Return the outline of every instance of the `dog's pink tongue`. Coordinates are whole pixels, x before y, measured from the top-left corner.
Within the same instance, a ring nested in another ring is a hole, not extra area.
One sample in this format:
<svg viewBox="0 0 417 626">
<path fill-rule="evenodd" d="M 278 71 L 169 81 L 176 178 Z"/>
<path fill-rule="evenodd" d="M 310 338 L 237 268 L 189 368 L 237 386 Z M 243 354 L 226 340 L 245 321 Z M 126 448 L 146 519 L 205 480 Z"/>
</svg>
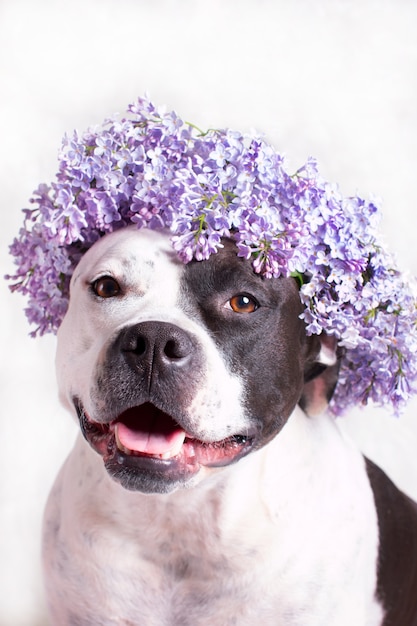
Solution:
<svg viewBox="0 0 417 626">
<path fill-rule="evenodd" d="M 135 423 L 134 426 L 130 424 L 129 420 L 116 422 L 115 429 L 116 441 L 128 450 L 139 453 L 162 456 L 167 456 L 172 457 L 179 453 L 184 442 L 186 433 L 165 414 L 151 411 L 149 414 L 141 416 Z"/>
</svg>

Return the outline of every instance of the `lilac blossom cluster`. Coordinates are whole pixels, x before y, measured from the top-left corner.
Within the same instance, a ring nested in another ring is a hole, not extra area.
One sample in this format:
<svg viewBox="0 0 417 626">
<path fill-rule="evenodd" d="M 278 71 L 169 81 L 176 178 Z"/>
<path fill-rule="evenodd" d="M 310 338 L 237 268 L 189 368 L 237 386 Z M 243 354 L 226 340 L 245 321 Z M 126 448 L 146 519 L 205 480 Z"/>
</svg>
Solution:
<svg viewBox="0 0 417 626">
<path fill-rule="evenodd" d="M 377 231 L 379 212 L 374 202 L 355 197 L 343 197 L 336 187 L 322 179 L 313 158 L 292 175 L 287 171 L 283 157 L 261 138 L 229 130 L 211 130 L 205 133 L 183 121 L 173 112 L 165 112 L 144 98 L 129 106 L 127 118 L 106 120 L 102 126 L 65 137 L 59 156 L 59 170 L 54 183 L 39 186 L 31 200 L 32 208 L 24 210 L 25 223 L 10 249 L 17 265 L 11 288 L 28 296 L 27 317 L 36 327 L 33 335 L 56 331 L 67 309 L 70 277 L 79 258 L 100 236 L 133 223 L 139 228 L 170 229 L 173 247 L 183 262 L 206 259 L 222 246 L 222 236 L 235 239 L 238 255 L 251 260 L 255 272 L 267 278 L 293 275 L 298 277 L 307 333 L 334 336 L 338 343 L 341 359 L 339 381 L 330 407 L 336 413 L 342 413 L 349 405 L 374 401 L 382 405 L 391 402 L 397 412 L 416 389 L 417 367 L 417 308 L 411 285 L 396 268 L 394 260 L 385 250 Z"/>
</svg>

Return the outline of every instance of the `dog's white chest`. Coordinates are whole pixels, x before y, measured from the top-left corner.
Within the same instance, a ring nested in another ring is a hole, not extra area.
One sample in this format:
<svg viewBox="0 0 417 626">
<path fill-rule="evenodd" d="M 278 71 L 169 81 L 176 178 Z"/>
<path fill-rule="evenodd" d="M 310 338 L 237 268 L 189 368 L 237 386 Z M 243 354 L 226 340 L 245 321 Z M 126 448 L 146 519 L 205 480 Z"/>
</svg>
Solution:
<svg viewBox="0 0 417 626">
<path fill-rule="evenodd" d="M 270 626 L 322 626 L 327 623 L 342 626 L 378 626 L 381 622 L 381 609 L 373 599 L 377 545 L 376 521 L 371 497 L 360 458 L 333 433 L 318 432 L 315 444 L 305 440 L 310 424 L 306 430 L 300 416 L 294 415 L 278 439 L 260 453 L 254 454 L 222 474 L 193 489 L 165 496 L 147 496 L 128 492 L 109 479 L 100 468 L 100 462 L 83 441 L 79 441 L 57 482 L 48 506 L 45 528 L 46 565 L 54 624 L 109 626 L 121 625 L 174 626 L 250 625 L 260 623 Z M 351 487 L 340 485 L 343 497 L 335 498 L 334 482 L 342 479 L 344 464 L 349 462 Z M 307 485 L 302 477 L 314 460 L 315 466 Z M 323 472 L 333 464 L 333 472 Z"/>
</svg>

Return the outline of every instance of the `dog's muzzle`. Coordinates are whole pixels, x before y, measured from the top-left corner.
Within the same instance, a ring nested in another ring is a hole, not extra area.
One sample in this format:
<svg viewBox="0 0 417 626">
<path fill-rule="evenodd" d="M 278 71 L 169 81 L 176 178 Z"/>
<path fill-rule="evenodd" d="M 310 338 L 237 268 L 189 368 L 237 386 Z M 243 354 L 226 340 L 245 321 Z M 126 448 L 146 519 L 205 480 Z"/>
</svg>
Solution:
<svg viewBox="0 0 417 626">
<path fill-rule="evenodd" d="M 194 337 L 179 327 L 169 323 L 148 321 L 123 329 L 108 350 L 97 379 L 95 406 L 102 407 L 97 415 L 88 415 L 80 399 L 74 398 L 82 432 L 89 444 L 102 456 L 108 472 L 126 488 L 148 492 L 167 492 L 195 477 L 201 466 L 218 467 L 230 464 L 249 452 L 252 447 L 254 436 L 249 433 L 236 434 L 219 441 L 204 441 L 193 434 L 193 417 L 188 410 L 204 379 L 205 366 L 202 348 Z"/>
</svg>

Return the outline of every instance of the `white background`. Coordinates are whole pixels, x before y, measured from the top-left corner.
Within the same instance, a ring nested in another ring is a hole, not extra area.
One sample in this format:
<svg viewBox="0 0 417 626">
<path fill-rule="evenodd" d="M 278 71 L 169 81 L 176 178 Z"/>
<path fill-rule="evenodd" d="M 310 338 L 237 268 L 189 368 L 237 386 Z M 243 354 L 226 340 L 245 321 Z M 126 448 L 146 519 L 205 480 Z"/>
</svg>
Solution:
<svg viewBox="0 0 417 626">
<path fill-rule="evenodd" d="M 401 0 L 314 0 L 70 0 L 0 0 L 0 274 L 13 269 L 6 249 L 23 221 L 20 212 L 38 183 L 50 181 L 56 170 L 56 155 L 63 132 L 101 122 L 105 116 L 125 109 L 126 104 L 148 91 L 155 102 L 177 109 L 180 116 L 202 127 L 231 126 L 243 131 L 254 128 L 265 133 L 280 151 L 285 152 L 296 169 L 310 154 L 318 158 L 324 176 L 339 183 L 345 193 L 375 194 L 383 199 L 385 235 L 388 245 L 396 251 L 401 264 L 417 275 L 416 208 L 417 124 L 417 2 Z M 1 280 L 0 439 L 0 626 L 45 626 L 38 554 L 41 517 L 45 498 L 59 466 L 74 440 L 75 426 L 57 403 L 54 373 L 54 338 L 29 339 L 21 296 L 11 295 Z M 365 450 L 385 468 L 401 487 L 417 498 L 417 404 L 414 400 L 400 421 L 383 412 L 367 409 L 344 420 Z"/>
</svg>

